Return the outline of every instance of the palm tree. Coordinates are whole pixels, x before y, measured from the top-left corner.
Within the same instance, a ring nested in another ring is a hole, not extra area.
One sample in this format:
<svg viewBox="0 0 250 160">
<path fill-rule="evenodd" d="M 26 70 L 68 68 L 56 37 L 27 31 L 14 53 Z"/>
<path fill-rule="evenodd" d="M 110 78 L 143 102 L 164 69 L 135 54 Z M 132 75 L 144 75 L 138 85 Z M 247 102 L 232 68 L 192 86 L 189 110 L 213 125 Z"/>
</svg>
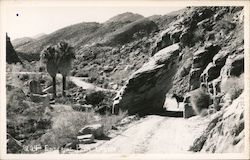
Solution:
<svg viewBox="0 0 250 160">
<path fill-rule="evenodd" d="M 62 95 L 65 96 L 66 82 L 66 77 L 70 70 L 72 61 L 75 57 L 73 49 L 69 44 L 63 41 L 61 42 L 58 43 L 58 44 L 54 46 L 50 46 L 44 49 L 41 53 L 41 59 L 46 65 L 47 70 L 50 75 L 53 79 L 53 98 L 57 97 L 56 96 L 56 75 L 57 73 L 61 73 L 63 77 L 63 84 L 62 91 Z"/>
<path fill-rule="evenodd" d="M 75 57 L 74 51 L 72 47 L 67 43 L 63 41 L 61 42 L 59 42 L 56 46 L 56 51 L 58 54 L 58 63 L 57 61 L 58 67 L 58 72 L 62 74 L 63 80 L 62 78 L 63 84 L 62 91 L 62 95 L 65 96 L 65 92 L 64 92 L 66 88 L 66 78 L 71 68 L 72 62 L 72 61 Z"/>
<path fill-rule="evenodd" d="M 55 47 L 53 46 L 49 46 L 45 48 L 41 53 L 40 57 L 42 61 L 46 64 L 46 67 L 47 71 L 52 78 L 53 80 L 53 98 L 57 97 L 56 96 L 56 75 L 58 71 L 57 63 L 55 62 L 57 62 L 56 58 L 57 60 L 57 55 L 55 51 Z"/>
</svg>

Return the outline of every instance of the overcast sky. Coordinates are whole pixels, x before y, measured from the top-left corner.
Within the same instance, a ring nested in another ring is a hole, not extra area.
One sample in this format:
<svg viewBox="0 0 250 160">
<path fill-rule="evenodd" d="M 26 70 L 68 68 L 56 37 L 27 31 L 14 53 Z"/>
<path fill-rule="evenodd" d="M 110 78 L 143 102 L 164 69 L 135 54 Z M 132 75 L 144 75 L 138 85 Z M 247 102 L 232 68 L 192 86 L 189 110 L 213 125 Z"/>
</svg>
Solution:
<svg viewBox="0 0 250 160">
<path fill-rule="evenodd" d="M 16 7 L 12 6 L 7 8 L 6 9 L 6 14 L 7 18 L 5 23 L 7 27 L 6 28 L 8 33 L 12 40 L 16 38 L 25 37 L 25 36 L 30 37 L 34 36 L 41 33 L 45 33 L 47 34 L 52 32 L 58 29 L 65 27 L 69 25 L 78 23 L 83 22 L 103 22 L 116 15 L 126 12 L 131 12 L 140 14 L 146 17 L 157 14 L 159 15 L 163 15 L 173 11 L 180 9 L 184 7 L 161 7 L 157 6 L 151 7 L 147 6 L 143 7 L 123 7 L 119 6 L 113 7 L 100 7 L 96 6 L 90 7 L 91 6 L 85 7 L 67 7 L 63 6 L 59 7 L 38 7 L 40 6 L 32 7 L 26 7 L 22 6 Z"/>
</svg>

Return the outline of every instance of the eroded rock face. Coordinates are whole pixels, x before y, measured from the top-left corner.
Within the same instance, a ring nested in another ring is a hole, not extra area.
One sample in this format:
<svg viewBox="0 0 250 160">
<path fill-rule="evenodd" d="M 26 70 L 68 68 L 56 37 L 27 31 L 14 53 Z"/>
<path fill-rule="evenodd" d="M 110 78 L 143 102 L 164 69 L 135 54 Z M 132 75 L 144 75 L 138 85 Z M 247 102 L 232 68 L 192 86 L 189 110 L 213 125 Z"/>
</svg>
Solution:
<svg viewBox="0 0 250 160">
<path fill-rule="evenodd" d="M 232 153 L 240 152 L 244 151 L 244 136 L 245 138 L 244 129 L 244 93 L 239 97 L 229 106 L 226 109 L 219 112 L 215 115 L 207 128 L 204 132 L 200 137 L 196 139 L 193 145 L 190 149 L 192 151 L 198 152 L 199 151 L 203 152 L 218 153 L 227 153 L 225 152 Z"/>
<path fill-rule="evenodd" d="M 114 112 L 117 113 L 119 109 L 124 110 L 128 110 L 128 114 L 142 114 L 155 113 L 163 111 L 162 107 L 165 100 L 165 96 L 168 91 L 172 86 L 172 81 L 173 76 L 176 72 L 177 64 L 180 47 L 178 43 L 177 43 L 163 49 L 158 52 L 151 58 L 149 62 L 145 64 L 130 77 L 126 85 L 118 94 L 117 102 L 114 105 Z"/>
<path fill-rule="evenodd" d="M 190 88 L 189 86 L 190 90 L 192 90 L 196 89 L 200 86 L 200 82 L 204 79 L 199 77 L 201 76 L 201 75 L 204 69 L 205 69 L 204 74 L 205 74 L 209 71 L 213 70 L 213 71 L 217 69 L 216 67 L 214 70 L 214 66 L 211 62 L 210 66 L 209 64 L 213 59 L 213 57 L 217 54 L 220 49 L 220 48 L 218 45 L 210 43 L 211 44 L 206 44 L 208 45 L 202 48 L 201 48 L 193 54 L 193 56 L 194 54 L 192 67 L 190 75 Z M 212 77 L 213 79 L 217 77 L 220 72 L 216 73 L 212 72 L 212 75 L 215 77 Z M 211 75 L 211 72 L 209 72 L 210 74 Z M 211 76 L 209 77 L 211 78 Z"/>
</svg>

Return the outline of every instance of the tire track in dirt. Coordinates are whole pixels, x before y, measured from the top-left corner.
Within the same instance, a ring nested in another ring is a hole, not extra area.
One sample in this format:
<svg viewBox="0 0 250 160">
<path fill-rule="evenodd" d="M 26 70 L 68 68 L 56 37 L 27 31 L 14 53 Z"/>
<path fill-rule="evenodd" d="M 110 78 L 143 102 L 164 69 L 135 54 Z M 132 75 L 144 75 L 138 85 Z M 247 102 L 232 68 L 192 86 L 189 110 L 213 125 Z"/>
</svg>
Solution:
<svg viewBox="0 0 250 160">
<path fill-rule="evenodd" d="M 148 144 L 149 140 L 160 127 L 167 117 L 155 116 L 148 116 L 140 121 L 140 122 L 135 124 L 131 126 L 120 135 L 117 136 L 93 150 L 88 153 L 143 153 L 147 151 Z"/>
<path fill-rule="evenodd" d="M 163 118 L 161 121 L 157 122 L 155 126 L 152 129 L 151 127 L 151 132 L 148 132 L 144 139 L 144 141 L 143 141 L 136 146 L 137 148 L 135 149 L 135 153 L 141 154 L 142 153 L 146 153 L 148 150 L 149 144 L 150 140 L 159 129 L 162 125 L 162 124 L 165 120 L 167 118 Z"/>
</svg>

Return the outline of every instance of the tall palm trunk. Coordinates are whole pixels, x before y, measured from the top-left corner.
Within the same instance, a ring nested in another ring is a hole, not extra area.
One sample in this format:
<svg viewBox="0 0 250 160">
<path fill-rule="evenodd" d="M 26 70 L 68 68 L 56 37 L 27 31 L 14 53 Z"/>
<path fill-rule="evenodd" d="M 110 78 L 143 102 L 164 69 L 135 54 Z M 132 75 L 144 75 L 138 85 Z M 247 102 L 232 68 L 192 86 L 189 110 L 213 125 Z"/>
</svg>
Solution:
<svg viewBox="0 0 250 160">
<path fill-rule="evenodd" d="M 53 79 L 53 97 L 55 100 L 56 96 L 56 76 L 52 77 Z"/>
<path fill-rule="evenodd" d="M 62 78 L 63 82 L 62 95 L 65 96 L 66 82 L 66 76 L 63 76 L 63 80 Z"/>
</svg>

